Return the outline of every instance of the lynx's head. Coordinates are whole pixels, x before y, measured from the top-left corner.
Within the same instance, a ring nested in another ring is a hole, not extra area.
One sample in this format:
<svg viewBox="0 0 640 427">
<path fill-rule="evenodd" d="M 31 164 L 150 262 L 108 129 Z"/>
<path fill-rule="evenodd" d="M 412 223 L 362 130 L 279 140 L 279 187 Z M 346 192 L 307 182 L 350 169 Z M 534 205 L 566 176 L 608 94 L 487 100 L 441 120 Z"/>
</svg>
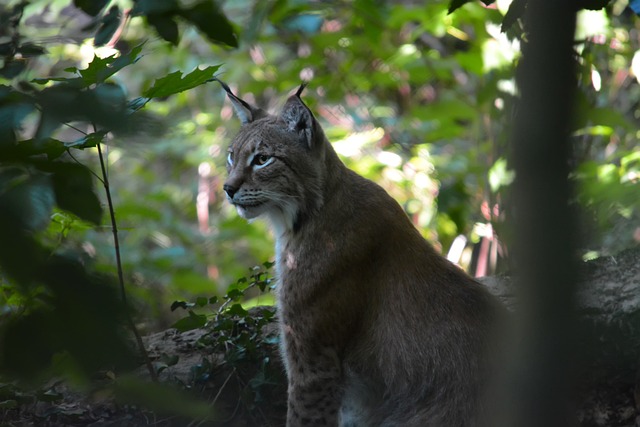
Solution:
<svg viewBox="0 0 640 427">
<path fill-rule="evenodd" d="M 322 206 L 324 184 L 327 173 L 325 162 L 327 152 L 332 150 L 321 128 L 308 108 L 299 97 L 305 85 L 300 87 L 296 94 L 290 97 L 279 114 L 272 115 L 259 108 L 252 106 L 232 93 L 228 86 L 221 82 L 243 126 L 228 148 L 227 165 L 228 177 L 223 187 L 228 199 L 236 208 L 240 216 L 250 220 L 264 215 L 271 221 L 277 235 L 297 230 L 302 222 Z"/>
</svg>

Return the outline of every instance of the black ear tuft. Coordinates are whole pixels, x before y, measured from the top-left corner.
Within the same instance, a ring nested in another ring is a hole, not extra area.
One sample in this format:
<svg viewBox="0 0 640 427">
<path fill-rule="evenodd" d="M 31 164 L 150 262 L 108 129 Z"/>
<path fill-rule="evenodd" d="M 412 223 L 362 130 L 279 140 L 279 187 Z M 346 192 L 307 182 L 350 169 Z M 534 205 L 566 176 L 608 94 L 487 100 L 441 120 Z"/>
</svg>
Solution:
<svg viewBox="0 0 640 427">
<path fill-rule="evenodd" d="M 312 148 L 315 137 L 315 118 L 311 112 L 301 99 L 300 95 L 308 83 L 302 83 L 295 94 L 288 99 L 283 108 L 280 117 L 286 126 L 287 130 L 297 133 L 308 148 Z"/>
<path fill-rule="evenodd" d="M 296 95 L 299 99 L 301 94 L 308 84 L 308 82 L 304 81 L 303 81 L 297 91 L 295 95 L 295 97 Z"/>
<path fill-rule="evenodd" d="M 231 102 L 235 112 L 238 117 L 244 125 L 264 116 L 266 114 L 261 109 L 252 106 L 245 101 L 233 94 L 233 93 L 227 84 L 220 80 L 216 77 L 213 77 L 213 81 L 214 80 L 220 83 L 223 88 L 226 92 Z"/>
</svg>

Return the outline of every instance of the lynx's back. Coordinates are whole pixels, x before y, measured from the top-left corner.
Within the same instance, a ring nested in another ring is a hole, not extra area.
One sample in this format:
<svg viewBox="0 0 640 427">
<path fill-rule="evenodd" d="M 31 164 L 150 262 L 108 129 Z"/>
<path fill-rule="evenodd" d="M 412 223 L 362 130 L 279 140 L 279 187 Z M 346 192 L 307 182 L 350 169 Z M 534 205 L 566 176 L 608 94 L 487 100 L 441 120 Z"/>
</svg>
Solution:
<svg viewBox="0 0 640 427">
<path fill-rule="evenodd" d="M 288 100 L 279 116 L 271 116 L 239 99 L 224 85 L 243 126 L 229 148 L 228 166 L 229 176 L 224 186 L 228 199 L 247 220 L 263 216 L 272 223 L 276 239 L 276 266 L 279 280 L 277 301 L 282 352 L 289 382 L 287 426 L 475 426 L 481 411 L 481 395 L 486 382 L 488 349 L 498 307 L 486 290 L 435 252 L 416 230 L 400 206 L 380 187 L 343 166 L 314 117 L 299 96 L 302 89 Z"/>
</svg>

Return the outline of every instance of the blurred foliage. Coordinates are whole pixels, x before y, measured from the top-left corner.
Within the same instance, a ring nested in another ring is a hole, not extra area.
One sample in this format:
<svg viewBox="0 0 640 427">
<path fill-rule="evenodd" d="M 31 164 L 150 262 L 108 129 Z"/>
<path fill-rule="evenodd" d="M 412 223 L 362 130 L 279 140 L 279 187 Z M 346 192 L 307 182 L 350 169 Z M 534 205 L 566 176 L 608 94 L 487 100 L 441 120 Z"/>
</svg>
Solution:
<svg viewBox="0 0 640 427">
<path fill-rule="evenodd" d="M 272 240 L 263 222 L 245 223 L 223 199 L 225 148 L 239 125 L 219 86 L 206 84 L 215 72 L 246 100 L 275 110 L 302 79 L 312 81 L 303 95 L 346 164 L 385 187 L 402 205 L 426 238 L 445 254 L 477 275 L 494 273 L 509 251 L 501 225 L 509 219 L 508 194 L 513 175 L 509 168 L 507 138 L 518 96 L 515 68 L 527 33 L 519 18 L 526 2 L 502 0 L 491 2 L 435 0 L 430 2 L 249 0 L 220 1 L 136 0 L 34 0 L 5 2 L 0 11 L 0 316 L 5 332 L 41 322 L 51 326 L 37 340 L 16 340 L 48 360 L 58 351 L 74 356 L 73 343 L 52 338 L 70 330 L 81 334 L 105 329 L 99 320 L 78 332 L 78 322 L 94 309 L 124 311 L 114 293 L 115 259 L 110 222 L 105 210 L 97 148 L 102 144 L 118 227 L 125 281 L 141 326 L 146 330 L 170 327 L 178 318 L 168 308 L 173 300 L 209 301 L 212 294 L 224 295 L 228 286 L 250 266 L 273 258 Z M 640 160 L 637 144 L 640 109 L 640 23 L 622 0 L 581 11 L 575 48 L 580 90 L 573 127 L 576 197 L 587 225 L 583 243 L 585 256 L 612 253 L 640 242 L 638 195 Z M 126 355 L 119 331 L 110 329 L 105 336 Z M 4 333 L 4 343 L 18 336 Z"/>
</svg>

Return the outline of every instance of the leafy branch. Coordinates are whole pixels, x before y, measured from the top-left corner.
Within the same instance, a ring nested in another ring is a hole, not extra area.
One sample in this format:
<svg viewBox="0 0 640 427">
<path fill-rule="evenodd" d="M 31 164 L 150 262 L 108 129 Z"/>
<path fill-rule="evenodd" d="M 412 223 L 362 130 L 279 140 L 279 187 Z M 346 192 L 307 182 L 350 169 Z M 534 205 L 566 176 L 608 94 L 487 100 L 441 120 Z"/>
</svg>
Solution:
<svg viewBox="0 0 640 427">
<path fill-rule="evenodd" d="M 122 310 L 112 308 L 105 302 L 104 309 L 107 313 L 102 321 L 115 331 L 113 317 L 120 314 L 132 333 L 152 379 L 158 378 L 128 308 L 115 211 L 102 146 L 108 134 L 127 136 L 134 129 L 139 116 L 138 110 L 152 99 L 163 98 L 198 86 L 210 80 L 219 66 L 211 66 L 185 74 L 175 72 L 157 80 L 150 90 L 144 93 L 144 102 L 132 108 L 135 102 L 126 100 L 124 89 L 108 80 L 118 72 L 142 59 L 142 44 L 135 47 L 128 53 L 100 58 L 96 56 L 84 69 L 66 68 L 76 76 L 37 79 L 14 86 L 0 86 L 0 110 L 12 112 L 0 125 L 0 203 L 2 208 L 0 236 L 14 251 L 0 250 L 0 266 L 9 277 L 29 288 L 34 281 L 45 284 L 45 293 L 66 295 L 73 286 L 63 288 L 50 276 L 39 278 L 39 271 L 45 272 L 57 266 L 58 258 L 44 255 L 50 251 L 37 241 L 35 235 L 22 233 L 44 229 L 49 222 L 54 205 L 95 225 L 101 224 L 102 206 L 93 189 L 93 176 L 104 185 L 112 230 Z M 23 337 L 32 335 L 28 330 L 44 320 L 43 316 L 53 316 L 48 322 L 54 329 L 59 323 L 55 318 L 65 309 L 42 314 L 37 311 L 3 327 L 3 358 L 9 370 L 9 360 L 21 360 L 19 355 L 29 351 Z M 65 340 L 42 339 L 34 353 L 42 353 L 41 360 L 25 360 L 22 372 L 33 374 L 46 367 L 48 358 L 70 346 L 77 346 L 69 334 Z M 97 175 L 84 165 L 72 154 L 72 150 L 83 150 L 87 148 L 96 148 L 102 174 Z M 39 117 L 33 139 L 20 139 L 24 121 L 30 115 Z M 81 132 L 82 137 L 72 141 L 61 141 L 53 137 L 61 125 Z M 61 326 L 57 329 L 87 334 L 93 332 L 77 323 L 84 315 L 69 327 Z M 94 281 L 83 271 L 76 278 L 66 280 L 75 285 Z M 89 363 L 84 362 L 85 356 L 78 354 L 76 358 L 87 366 L 109 357 L 109 351 L 103 351 L 104 355 Z M 96 339 L 104 339 L 106 332 L 100 336 L 101 324 L 95 327 Z M 75 163 L 59 161 L 65 151 Z M 78 123 L 84 123 L 92 127 L 92 133 L 86 133 Z M 25 266 L 25 258 L 34 260 L 32 266 Z M 77 306 L 91 307 L 92 302 L 86 301 Z M 77 341 L 90 345 L 85 336 Z M 60 298 L 60 305 L 66 306 L 68 302 Z M 67 274 L 55 279 L 63 282 Z M 111 349 L 119 349 L 119 345 L 113 344 Z"/>
<path fill-rule="evenodd" d="M 176 301 L 171 305 L 172 312 L 178 308 L 188 310 L 188 315 L 174 323 L 173 327 L 183 332 L 199 328 L 207 328 L 212 332 L 204 335 L 197 342 L 209 352 L 220 354 L 229 371 L 217 392 L 212 404 L 216 402 L 231 378 L 235 376 L 244 396 L 244 404 L 249 412 L 256 411 L 262 419 L 266 419 L 259 405 L 278 383 L 274 378 L 274 370 L 271 361 L 273 346 L 277 344 L 279 338 L 264 332 L 263 328 L 274 320 L 275 313 L 272 308 L 258 307 L 247 310 L 241 304 L 256 290 L 262 293 L 272 290 L 275 284 L 270 271 L 274 264 L 270 262 L 266 262 L 259 266 L 252 267 L 250 276 L 240 278 L 229 286 L 221 302 L 215 296 L 210 298 L 198 297 L 194 302 Z M 194 368 L 195 382 L 209 379 L 214 366 L 206 360 Z M 198 314 L 194 310 L 208 307 L 215 308 L 212 314 Z M 281 372 L 278 367 L 276 371 Z"/>
</svg>

